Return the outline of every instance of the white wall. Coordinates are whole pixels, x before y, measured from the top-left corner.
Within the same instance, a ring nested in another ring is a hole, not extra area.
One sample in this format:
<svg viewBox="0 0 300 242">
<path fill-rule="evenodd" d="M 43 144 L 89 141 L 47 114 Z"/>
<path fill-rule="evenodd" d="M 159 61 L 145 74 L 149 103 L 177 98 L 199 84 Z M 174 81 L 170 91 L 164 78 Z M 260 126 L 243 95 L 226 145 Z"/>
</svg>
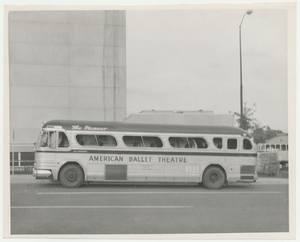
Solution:
<svg viewBox="0 0 300 242">
<path fill-rule="evenodd" d="M 126 20 L 125 11 L 34 11 L 30 12 L 9 12 L 9 49 L 10 101 L 10 129 L 15 131 L 15 142 L 35 142 L 42 121 L 53 119 L 75 119 L 113 121 L 121 121 L 126 115 Z"/>
<path fill-rule="evenodd" d="M 159 113 L 155 114 L 143 113 L 136 114 L 131 114 L 126 120 L 126 122 L 133 123 L 145 123 L 162 124 L 166 124 L 199 125 L 217 125 L 234 126 L 234 115 L 228 114 L 172 114 L 165 114 Z"/>
</svg>

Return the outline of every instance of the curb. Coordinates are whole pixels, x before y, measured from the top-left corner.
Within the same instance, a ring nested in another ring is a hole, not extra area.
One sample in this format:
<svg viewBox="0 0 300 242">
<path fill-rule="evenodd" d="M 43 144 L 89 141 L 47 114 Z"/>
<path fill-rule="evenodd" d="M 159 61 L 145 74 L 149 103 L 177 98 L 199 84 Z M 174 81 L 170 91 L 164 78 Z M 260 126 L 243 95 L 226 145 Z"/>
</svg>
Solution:
<svg viewBox="0 0 300 242">
<path fill-rule="evenodd" d="M 35 179 L 32 175 L 16 175 L 12 176 L 14 177 L 10 176 L 10 183 L 12 184 L 25 183 L 50 183 L 54 184 L 55 183 L 60 183 L 57 181 L 51 181 L 46 179 L 44 180 Z M 250 183 L 253 185 L 265 185 L 267 184 L 272 185 L 285 184 L 289 184 L 289 179 L 287 178 L 266 178 L 262 177 L 264 178 L 258 178 L 258 180 L 254 183 Z M 237 184 L 241 184 L 239 183 L 234 183 Z"/>
</svg>

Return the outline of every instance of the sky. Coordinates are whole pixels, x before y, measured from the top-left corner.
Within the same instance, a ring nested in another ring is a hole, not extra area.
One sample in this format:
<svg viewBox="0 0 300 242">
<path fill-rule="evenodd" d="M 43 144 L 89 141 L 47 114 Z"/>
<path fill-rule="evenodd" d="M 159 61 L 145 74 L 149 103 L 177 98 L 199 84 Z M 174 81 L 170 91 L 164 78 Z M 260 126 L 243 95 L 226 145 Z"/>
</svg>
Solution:
<svg viewBox="0 0 300 242">
<path fill-rule="evenodd" d="M 247 9 L 202 9 L 198 10 L 143 10 L 127 11 L 126 15 L 127 81 L 127 114 L 137 113 L 143 110 L 210 110 L 217 114 L 226 114 L 230 112 L 240 112 L 240 68 L 239 45 L 239 26 L 243 16 Z M 243 75 L 243 89 L 244 101 L 251 107 L 255 102 L 256 108 L 255 118 L 263 125 L 267 125 L 274 129 L 278 129 L 287 132 L 288 128 L 287 87 L 287 11 L 280 9 L 253 9 L 253 14 L 245 16 L 242 26 L 242 53 Z"/>
</svg>

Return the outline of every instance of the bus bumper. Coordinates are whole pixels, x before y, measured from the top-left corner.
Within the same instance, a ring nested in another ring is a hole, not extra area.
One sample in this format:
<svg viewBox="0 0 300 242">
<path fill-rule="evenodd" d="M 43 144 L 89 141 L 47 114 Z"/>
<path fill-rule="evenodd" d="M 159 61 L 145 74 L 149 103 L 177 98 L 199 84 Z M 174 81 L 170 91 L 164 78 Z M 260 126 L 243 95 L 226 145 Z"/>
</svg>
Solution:
<svg viewBox="0 0 300 242">
<path fill-rule="evenodd" d="M 46 178 L 50 179 L 52 175 L 52 172 L 48 170 L 37 170 L 33 169 L 33 177 L 35 177 L 37 179 L 48 179 Z"/>
<path fill-rule="evenodd" d="M 258 178 L 258 176 L 256 172 L 254 175 L 241 175 L 240 180 L 236 181 L 239 182 L 256 182 Z"/>
</svg>

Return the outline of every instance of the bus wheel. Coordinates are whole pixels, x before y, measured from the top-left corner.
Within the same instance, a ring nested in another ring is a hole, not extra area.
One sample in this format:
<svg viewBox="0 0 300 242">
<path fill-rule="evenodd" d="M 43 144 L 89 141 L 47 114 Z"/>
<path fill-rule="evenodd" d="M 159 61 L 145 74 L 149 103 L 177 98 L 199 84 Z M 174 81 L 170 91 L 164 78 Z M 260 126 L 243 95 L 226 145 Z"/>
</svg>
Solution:
<svg viewBox="0 0 300 242">
<path fill-rule="evenodd" d="M 225 182 L 225 175 L 223 171 L 218 167 L 216 167 L 212 166 L 212 167 L 207 168 L 204 173 L 202 181 L 205 188 L 206 187 L 208 189 L 221 189 Z"/>
<path fill-rule="evenodd" d="M 80 186 L 82 184 L 83 180 L 83 172 L 80 166 L 72 164 L 69 164 L 62 168 L 59 175 L 59 179 L 61 183 L 64 187 L 72 188 L 76 188 Z"/>
</svg>

